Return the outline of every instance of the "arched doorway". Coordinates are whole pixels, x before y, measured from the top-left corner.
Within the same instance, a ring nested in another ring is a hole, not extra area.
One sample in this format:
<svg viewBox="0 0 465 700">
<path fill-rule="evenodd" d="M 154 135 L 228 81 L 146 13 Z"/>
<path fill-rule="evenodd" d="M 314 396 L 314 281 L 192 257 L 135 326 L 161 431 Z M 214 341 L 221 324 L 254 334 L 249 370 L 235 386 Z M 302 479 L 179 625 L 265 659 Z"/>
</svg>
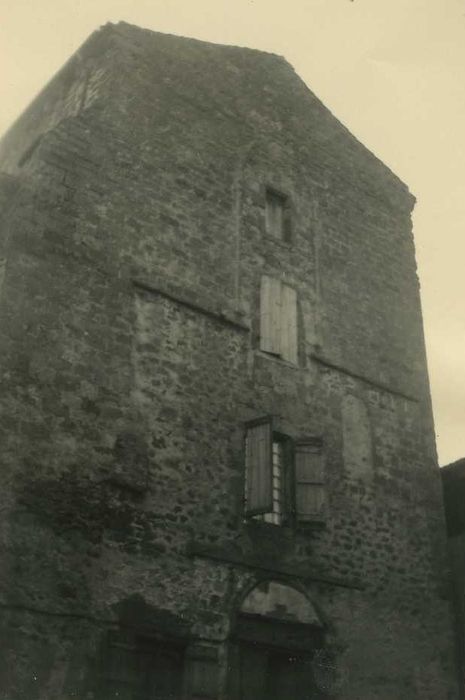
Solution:
<svg viewBox="0 0 465 700">
<path fill-rule="evenodd" d="M 312 603 L 301 591 L 280 581 L 268 580 L 258 584 L 245 596 L 238 610 L 231 641 L 229 687 L 228 698 L 236 700 L 314 700 L 327 697 L 315 682 L 312 661 L 315 653 L 324 646 L 324 627 Z"/>
</svg>

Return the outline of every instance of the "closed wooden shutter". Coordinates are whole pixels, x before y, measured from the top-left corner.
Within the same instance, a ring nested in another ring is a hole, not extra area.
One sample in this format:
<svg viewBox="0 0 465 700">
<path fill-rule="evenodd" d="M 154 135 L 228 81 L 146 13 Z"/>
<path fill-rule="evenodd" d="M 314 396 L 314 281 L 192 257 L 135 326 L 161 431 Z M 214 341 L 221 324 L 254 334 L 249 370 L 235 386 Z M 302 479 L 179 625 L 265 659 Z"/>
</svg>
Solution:
<svg viewBox="0 0 465 700">
<path fill-rule="evenodd" d="M 272 508 L 272 429 L 271 417 L 247 426 L 246 433 L 246 463 L 245 467 L 246 473 L 246 515 L 252 515 L 271 512 Z"/>
<path fill-rule="evenodd" d="M 260 299 L 260 350 L 274 354 L 281 355 L 281 281 L 267 276 L 262 276 L 261 280 Z"/>
<path fill-rule="evenodd" d="M 281 354 L 282 358 L 292 363 L 297 364 L 297 295 L 294 289 L 286 285 L 282 285 L 281 292 Z"/>
<path fill-rule="evenodd" d="M 316 442 L 301 442 L 296 444 L 295 449 L 296 511 L 297 520 L 304 521 L 324 520 L 326 513 L 326 498 L 323 455 L 321 445 Z"/>
</svg>

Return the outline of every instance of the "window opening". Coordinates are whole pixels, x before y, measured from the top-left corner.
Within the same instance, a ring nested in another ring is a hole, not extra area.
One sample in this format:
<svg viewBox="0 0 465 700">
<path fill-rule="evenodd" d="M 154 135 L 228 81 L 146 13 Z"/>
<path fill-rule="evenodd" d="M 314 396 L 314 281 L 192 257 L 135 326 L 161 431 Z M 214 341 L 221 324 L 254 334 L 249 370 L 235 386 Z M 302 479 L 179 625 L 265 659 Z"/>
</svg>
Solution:
<svg viewBox="0 0 465 700">
<path fill-rule="evenodd" d="M 267 234 L 276 239 L 288 242 L 290 241 L 290 209 L 288 199 L 285 195 L 267 187 L 266 193 L 265 208 L 266 213 L 265 220 L 265 226 Z"/>
<path fill-rule="evenodd" d="M 252 517 L 272 524 L 281 525 L 283 520 L 284 501 L 283 480 L 283 445 L 281 441 L 273 440 L 272 445 L 272 510 L 268 513 L 258 514 Z"/>
<path fill-rule="evenodd" d="M 244 497 L 246 517 L 258 521 L 279 525 L 294 520 L 298 522 L 320 522 L 326 520 L 326 488 L 324 470 L 324 457 L 321 438 L 308 438 L 304 440 L 294 441 L 280 433 L 273 432 L 272 417 L 264 417 L 249 424 L 246 429 L 245 438 L 245 488 Z"/>
</svg>

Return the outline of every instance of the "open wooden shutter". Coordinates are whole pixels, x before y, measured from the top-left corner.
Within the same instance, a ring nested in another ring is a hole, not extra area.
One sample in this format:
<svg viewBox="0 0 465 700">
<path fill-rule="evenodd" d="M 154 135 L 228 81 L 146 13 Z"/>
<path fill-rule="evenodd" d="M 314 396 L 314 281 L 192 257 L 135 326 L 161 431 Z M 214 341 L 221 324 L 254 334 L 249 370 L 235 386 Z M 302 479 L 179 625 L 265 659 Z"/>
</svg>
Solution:
<svg viewBox="0 0 465 700">
<path fill-rule="evenodd" d="M 295 445 L 295 477 L 296 499 L 296 516 L 298 521 L 320 521 L 325 519 L 326 511 L 326 495 L 324 479 L 324 462 L 321 441 L 301 441 Z"/>
<path fill-rule="evenodd" d="M 266 276 L 262 276 L 261 280 L 260 299 L 260 350 L 274 354 L 281 355 L 281 284 L 280 280 Z"/>
<path fill-rule="evenodd" d="M 282 285 L 281 292 L 281 354 L 282 358 L 297 365 L 297 295 L 294 289 L 286 285 Z"/>
<path fill-rule="evenodd" d="M 266 418 L 258 422 L 258 421 L 248 425 L 246 429 L 246 462 L 245 466 L 246 474 L 246 515 L 253 515 L 272 511 L 272 427 L 271 418 Z"/>
</svg>

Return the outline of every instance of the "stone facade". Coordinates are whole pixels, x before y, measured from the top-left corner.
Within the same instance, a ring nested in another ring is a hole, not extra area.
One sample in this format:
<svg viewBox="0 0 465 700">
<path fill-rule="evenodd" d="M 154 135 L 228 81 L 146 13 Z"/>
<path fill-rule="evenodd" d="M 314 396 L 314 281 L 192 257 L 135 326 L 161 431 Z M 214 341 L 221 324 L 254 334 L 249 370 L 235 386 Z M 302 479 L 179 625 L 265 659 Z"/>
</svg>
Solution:
<svg viewBox="0 0 465 700">
<path fill-rule="evenodd" d="M 1 144 L 2 252 L 1 333 L 2 646 L 0 686 L 8 700 L 62 700 L 66 698 L 261 698 L 264 665 L 273 672 L 275 698 L 297 696 L 298 673 L 289 675 L 289 655 L 312 685 L 311 696 L 361 700 L 449 700 L 457 697 L 440 477 L 436 457 L 410 215 L 414 201 L 405 186 L 331 115 L 282 58 L 253 50 L 215 45 L 146 31 L 122 23 L 106 26 L 89 38 L 13 126 Z M 244 504 L 247 424 L 272 415 L 273 432 L 286 447 L 287 517 L 279 525 L 246 515 Z M 260 281 L 266 276 L 293 291 L 295 299 L 295 362 L 262 348 Z M 294 450 L 302 439 L 313 445 L 325 470 L 318 487 L 325 505 L 317 518 L 296 516 Z M 286 234 L 279 238 L 266 217 L 279 217 L 280 200 L 285 203 Z M 267 198 L 273 198 L 277 213 L 267 213 Z"/>
</svg>

